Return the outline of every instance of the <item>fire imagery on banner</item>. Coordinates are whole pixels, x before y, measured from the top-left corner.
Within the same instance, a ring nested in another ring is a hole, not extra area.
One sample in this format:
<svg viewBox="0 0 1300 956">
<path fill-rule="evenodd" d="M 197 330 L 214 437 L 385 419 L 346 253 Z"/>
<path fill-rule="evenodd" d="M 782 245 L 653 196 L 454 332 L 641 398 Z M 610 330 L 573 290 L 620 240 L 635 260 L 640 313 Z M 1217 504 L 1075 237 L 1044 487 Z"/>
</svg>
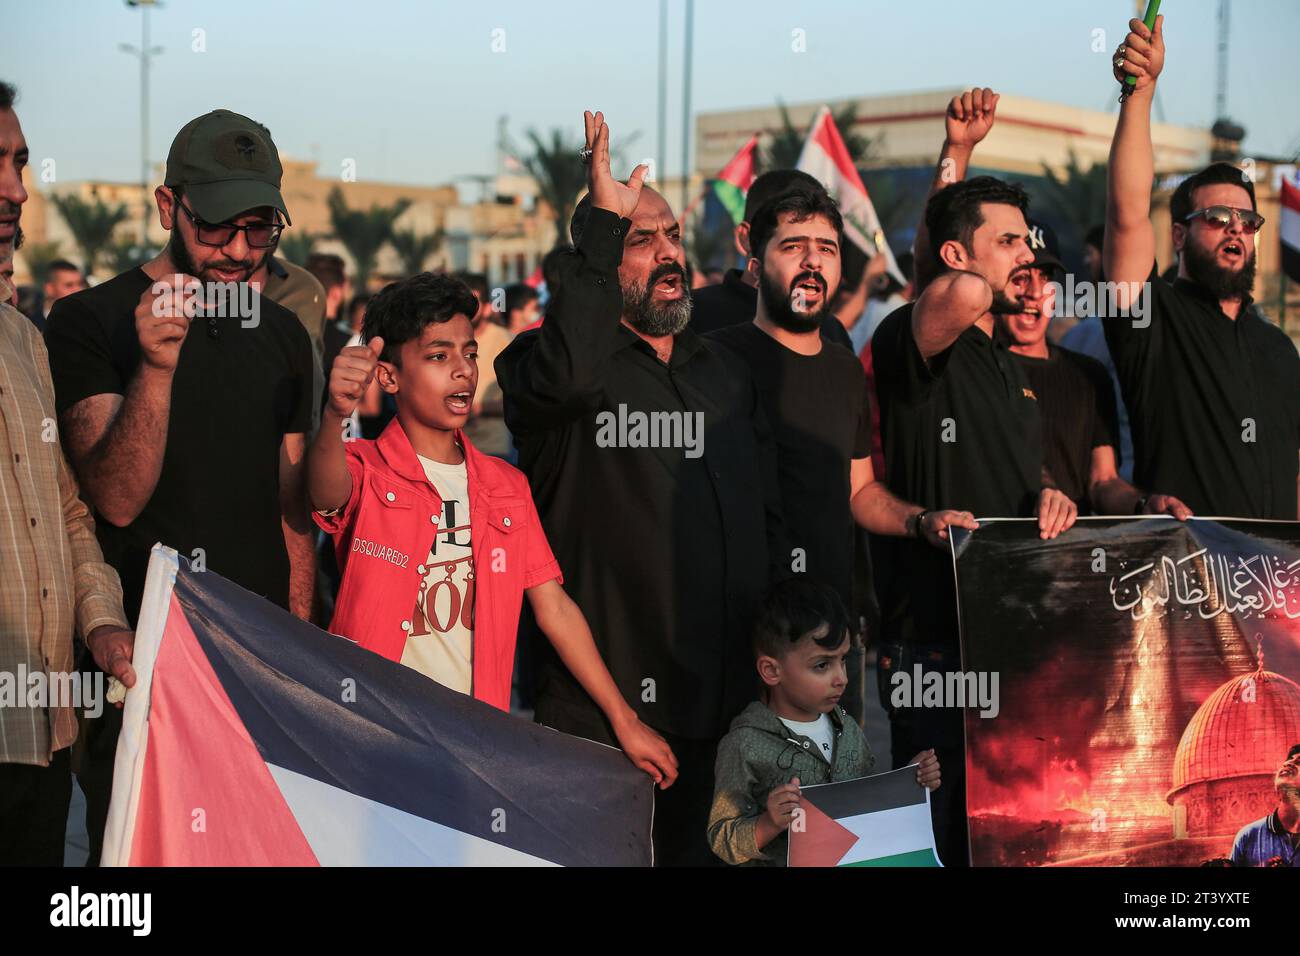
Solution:
<svg viewBox="0 0 1300 956">
<path fill-rule="evenodd" d="M 972 860 L 975 865 L 1185 866 L 1214 865 L 1288 865 L 1295 852 L 1273 828 L 1281 787 L 1300 784 L 1291 750 L 1300 739 L 1300 523 L 1161 519 L 1085 519 L 1056 541 L 1041 542 L 1034 521 L 987 521 L 975 532 L 953 537 L 965 671 L 1000 673 L 1001 701 L 995 717 L 966 711 L 968 806 Z"/>
</svg>

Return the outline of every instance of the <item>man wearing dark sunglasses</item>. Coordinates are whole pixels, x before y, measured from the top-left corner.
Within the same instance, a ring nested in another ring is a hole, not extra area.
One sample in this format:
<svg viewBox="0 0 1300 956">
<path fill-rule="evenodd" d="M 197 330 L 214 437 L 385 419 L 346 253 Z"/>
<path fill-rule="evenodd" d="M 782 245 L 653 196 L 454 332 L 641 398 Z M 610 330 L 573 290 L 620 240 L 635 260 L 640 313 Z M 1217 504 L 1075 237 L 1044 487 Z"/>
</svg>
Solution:
<svg viewBox="0 0 1300 956">
<path fill-rule="evenodd" d="M 1105 316 L 1105 331 L 1130 414 L 1135 458 L 1134 485 L 1174 495 L 1198 515 L 1290 520 L 1298 518 L 1300 445 L 1300 356 L 1290 338 L 1252 308 L 1257 236 L 1264 222 L 1256 210 L 1254 185 L 1243 171 L 1219 162 L 1185 179 L 1171 198 L 1172 239 L 1180 261 L 1174 282 L 1160 280 L 1155 263 L 1155 234 L 1149 217 L 1154 166 L 1149 120 L 1156 82 L 1165 60 L 1161 17 L 1152 31 L 1136 18 L 1113 61 L 1115 79 L 1136 78 L 1136 84 L 1123 99 L 1110 157 L 1103 265 L 1106 279 L 1119 283 L 1121 309 L 1129 304 L 1128 293 L 1146 284 L 1130 315 Z"/>
<path fill-rule="evenodd" d="M 245 117 L 220 109 L 188 122 L 171 145 L 163 184 L 154 192 L 161 225 L 171 233 L 168 244 L 155 259 L 95 287 L 60 300 L 51 313 L 46 335 L 62 441 L 86 498 L 98 513 L 97 531 L 106 559 L 122 577 L 126 613 L 133 625 L 139 612 L 149 551 L 157 541 L 304 618 L 310 615 L 315 569 L 312 532 L 301 487 L 302 465 L 314 405 L 311 342 L 294 315 L 246 284 L 260 269 L 290 218 L 280 191 L 281 163 L 267 128 Z M 78 773 L 86 799 L 92 863 L 98 860 L 120 712 L 110 708 L 83 736 L 84 755 Z M 197 283 L 196 295 L 177 292 Z"/>
</svg>

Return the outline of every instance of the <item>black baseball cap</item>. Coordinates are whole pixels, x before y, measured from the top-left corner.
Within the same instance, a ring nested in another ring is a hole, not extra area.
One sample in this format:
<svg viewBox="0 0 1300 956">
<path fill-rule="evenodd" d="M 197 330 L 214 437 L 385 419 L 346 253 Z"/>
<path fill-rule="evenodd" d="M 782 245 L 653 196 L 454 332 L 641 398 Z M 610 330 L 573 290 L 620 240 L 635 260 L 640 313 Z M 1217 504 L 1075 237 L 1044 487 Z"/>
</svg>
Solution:
<svg viewBox="0 0 1300 956">
<path fill-rule="evenodd" d="M 1064 271 L 1065 267 L 1059 256 L 1059 244 L 1054 230 L 1046 223 L 1030 221 L 1029 226 L 1028 244 L 1035 256 L 1031 267 L 1047 269 L 1053 271 Z"/>
<path fill-rule="evenodd" d="M 249 118 L 220 108 L 192 120 L 179 131 L 169 150 L 164 180 L 165 186 L 183 186 L 185 195 L 196 215 L 207 222 L 222 223 L 256 207 L 273 206 L 284 215 L 286 222 L 291 222 L 280 188 L 283 172 L 281 163 L 269 129 Z"/>
</svg>

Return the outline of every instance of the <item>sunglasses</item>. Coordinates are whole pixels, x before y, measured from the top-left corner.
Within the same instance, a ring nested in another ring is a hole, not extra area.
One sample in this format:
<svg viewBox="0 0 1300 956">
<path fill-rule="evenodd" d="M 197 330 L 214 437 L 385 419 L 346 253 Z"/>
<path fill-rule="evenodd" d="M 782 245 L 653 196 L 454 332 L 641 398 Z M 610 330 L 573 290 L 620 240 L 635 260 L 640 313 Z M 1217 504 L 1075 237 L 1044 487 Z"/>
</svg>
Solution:
<svg viewBox="0 0 1300 956">
<path fill-rule="evenodd" d="M 1241 222 L 1243 232 L 1249 235 L 1258 231 L 1265 221 L 1263 217 L 1252 210 L 1220 205 L 1216 205 L 1196 210 L 1184 217 L 1184 223 L 1198 217 L 1201 218 L 1210 226 L 1216 229 L 1226 229 L 1235 217 Z"/>
<path fill-rule="evenodd" d="M 177 197 L 177 203 L 195 226 L 196 238 L 199 243 L 211 247 L 223 247 L 232 241 L 237 232 L 244 232 L 248 245 L 252 248 L 269 248 L 276 244 L 284 227 L 283 223 L 265 223 L 257 222 L 240 226 L 227 223 L 214 224 L 202 220 Z"/>
</svg>

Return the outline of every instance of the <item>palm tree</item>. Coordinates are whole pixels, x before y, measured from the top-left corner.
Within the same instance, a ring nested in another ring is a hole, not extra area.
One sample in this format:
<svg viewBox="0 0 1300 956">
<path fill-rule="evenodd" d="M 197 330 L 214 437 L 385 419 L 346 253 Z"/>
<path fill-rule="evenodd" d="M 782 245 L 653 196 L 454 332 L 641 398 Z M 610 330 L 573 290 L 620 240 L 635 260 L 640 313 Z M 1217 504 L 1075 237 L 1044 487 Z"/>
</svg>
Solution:
<svg viewBox="0 0 1300 956">
<path fill-rule="evenodd" d="M 106 248 L 105 253 L 109 267 L 115 275 L 129 271 L 143 264 L 151 259 L 157 254 L 157 250 L 150 247 L 142 247 L 133 236 L 121 236 L 109 244 Z"/>
<path fill-rule="evenodd" d="M 375 258 L 384 244 L 392 239 L 394 222 L 411 204 L 410 199 L 400 198 L 390 206 L 373 206 L 367 210 L 355 210 L 348 207 L 339 186 L 335 186 L 327 199 L 331 221 L 336 236 L 343 244 L 354 262 L 355 282 L 357 289 L 364 289 L 375 264 Z"/>
<path fill-rule="evenodd" d="M 522 156 L 521 161 L 537 185 L 540 198 L 547 203 L 553 212 L 557 243 L 568 239 L 569 223 L 579 195 L 587 186 L 587 168 L 579 161 L 578 154 L 583 145 L 583 140 L 571 134 L 564 128 L 552 128 L 548 142 L 534 129 L 526 133 L 532 148 L 532 153 Z"/>
<path fill-rule="evenodd" d="M 782 128 L 773 135 L 767 150 L 760 153 L 762 171 L 795 168 L 807 137 L 807 130 L 802 131 L 795 127 L 785 104 L 778 100 L 778 106 L 781 114 Z M 832 111 L 832 118 L 843 139 L 855 166 L 861 165 L 870 160 L 877 151 L 881 138 L 871 138 L 855 131 L 857 103 L 851 102 L 836 111 Z"/>
<path fill-rule="evenodd" d="M 1046 163 L 1042 164 L 1043 178 L 1040 189 L 1031 189 L 1031 194 L 1039 191 L 1046 205 L 1059 215 L 1064 224 L 1060 238 L 1063 249 L 1081 249 L 1088 229 L 1105 221 L 1107 184 L 1107 166 L 1103 163 L 1095 163 L 1085 169 L 1072 149 L 1063 175 L 1057 175 Z"/>
<path fill-rule="evenodd" d="M 311 254 L 315 243 L 320 237 L 304 230 L 289 230 L 283 234 L 277 246 L 276 253 L 282 257 L 298 265 L 305 265 L 308 258 Z"/>
<path fill-rule="evenodd" d="M 52 196 L 52 201 L 71 232 L 83 258 L 83 265 L 87 273 L 93 273 L 100 256 L 111 242 L 114 229 L 127 218 L 128 212 L 124 203 L 111 208 L 98 198 L 88 202 L 73 194 Z"/>
<path fill-rule="evenodd" d="M 35 243 L 28 243 L 23 246 L 21 252 L 30 274 L 32 285 L 42 286 L 49 274 L 51 263 L 61 258 L 61 244 L 57 241 Z"/>
<path fill-rule="evenodd" d="M 414 230 L 402 230 L 394 232 L 390 241 L 402 262 L 403 272 L 408 276 L 424 271 L 424 264 L 443 242 L 444 230 L 440 228 L 431 233 L 419 233 Z"/>
</svg>

